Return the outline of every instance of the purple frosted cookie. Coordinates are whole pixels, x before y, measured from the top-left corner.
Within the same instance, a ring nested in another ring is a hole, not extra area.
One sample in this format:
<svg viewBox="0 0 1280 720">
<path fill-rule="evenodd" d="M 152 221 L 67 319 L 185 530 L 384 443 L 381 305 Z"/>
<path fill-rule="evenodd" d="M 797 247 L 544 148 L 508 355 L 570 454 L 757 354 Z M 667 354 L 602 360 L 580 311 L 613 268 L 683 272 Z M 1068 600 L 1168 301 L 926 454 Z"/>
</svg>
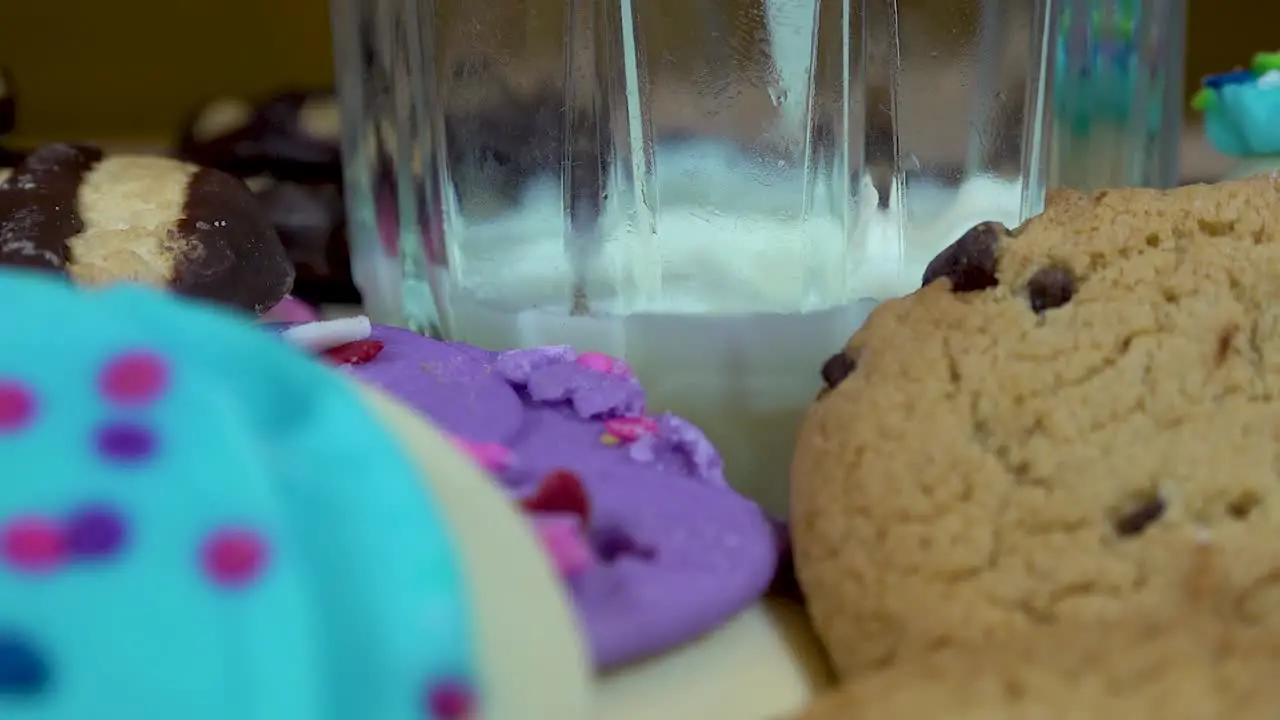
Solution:
<svg viewBox="0 0 1280 720">
<path fill-rule="evenodd" d="M 364 318 L 291 327 L 290 340 L 323 353 L 363 382 L 374 385 L 432 419 L 492 472 L 541 522 L 564 523 L 582 540 L 587 552 L 579 557 L 550 531 L 542 533 L 564 574 L 600 669 L 614 667 L 663 651 L 708 633 L 757 600 L 768 588 L 779 556 L 775 532 L 761 510 L 726 486 L 719 455 L 696 426 L 669 414 L 645 415 L 643 389 L 623 362 L 597 354 L 578 354 L 566 346 L 499 352 L 433 340 L 406 330 L 381 326 L 369 326 Z"/>
</svg>

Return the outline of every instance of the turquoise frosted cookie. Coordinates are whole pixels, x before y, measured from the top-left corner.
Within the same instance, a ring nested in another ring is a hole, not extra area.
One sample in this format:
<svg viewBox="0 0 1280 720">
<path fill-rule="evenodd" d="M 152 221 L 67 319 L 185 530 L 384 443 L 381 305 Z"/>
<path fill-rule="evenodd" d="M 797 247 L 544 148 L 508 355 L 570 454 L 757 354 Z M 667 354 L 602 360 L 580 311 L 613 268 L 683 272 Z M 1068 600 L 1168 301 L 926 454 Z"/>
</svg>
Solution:
<svg viewBox="0 0 1280 720">
<path fill-rule="evenodd" d="M 404 456 L 354 390 L 329 371 L 249 325 L 147 289 L 124 287 L 89 293 L 43 277 L 3 271 L 0 277 L 0 364 L 0 718 L 7 720 L 443 720 L 479 716 L 480 691 L 464 575 L 438 508 L 424 489 L 419 469 Z"/>
</svg>

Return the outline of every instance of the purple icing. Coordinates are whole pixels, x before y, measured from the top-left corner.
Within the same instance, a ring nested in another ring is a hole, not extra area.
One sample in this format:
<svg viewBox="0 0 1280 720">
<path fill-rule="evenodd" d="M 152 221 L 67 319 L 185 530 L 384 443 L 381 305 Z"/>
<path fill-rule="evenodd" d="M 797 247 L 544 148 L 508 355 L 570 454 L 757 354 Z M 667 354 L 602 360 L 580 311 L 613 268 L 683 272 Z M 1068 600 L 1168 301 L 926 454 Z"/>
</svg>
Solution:
<svg viewBox="0 0 1280 720">
<path fill-rule="evenodd" d="M 720 457 L 701 431 L 686 420 L 666 413 L 656 417 L 656 432 L 612 446 L 602 443 L 606 419 L 637 416 L 644 411 L 644 390 L 629 373 L 603 373 L 576 362 L 572 348 L 554 347 L 496 353 L 465 345 L 440 342 L 403 330 L 375 325 L 373 337 L 386 345 L 374 361 L 348 368 L 355 377 L 379 387 L 424 414 L 449 433 L 472 441 L 501 443 L 515 452 L 515 465 L 499 478 L 518 496 L 531 491 L 551 470 L 568 469 L 580 475 L 592 503 L 592 520 L 587 532 L 599 562 L 567 582 L 599 668 L 614 667 L 664 651 L 713 630 L 756 601 L 769 586 L 779 556 L 775 531 L 760 509 L 725 486 Z"/>
<path fill-rule="evenodd" d="M 447 344 L 431 341 L 429 345 L 421 345 L 422 336 L 400 328 L 375 326 L 372 338 L 384 342 L 384 348 L 374 362 L 348 367 L 351 374 L 399 399 L 410 407 L 432 418 L 449 417 L 448 423 L 440 422 L 449 432 L 476 442 L 492 442 L 510 445 L 520 427 L 523 402 L 517 393 L 506 381 L 491 370 L 478 355 Z"/>
<path fill-rule="evenodd" d="M 576 354 L 569 346 L 549 346 L 539 348 L 502 351 L 498 353 L 493 365 L 494 370 L 512 384 L 526 385 L 536 370 L 549 366 L 574 361 Z"/>
<path fill-rule="evenodd" d="M 495 371 L 515 386 L 524 388 L 532 401 L 550 403 L 568 401 L 581 418 L 633 417 L 644 413 L 644 393 L 639 381 L 629 375 L 600 373 L 576 362 L 576 353 L 566 345 L 534 349 L 507 351 L 499 354 L 494 366 Z"/>
</svg>

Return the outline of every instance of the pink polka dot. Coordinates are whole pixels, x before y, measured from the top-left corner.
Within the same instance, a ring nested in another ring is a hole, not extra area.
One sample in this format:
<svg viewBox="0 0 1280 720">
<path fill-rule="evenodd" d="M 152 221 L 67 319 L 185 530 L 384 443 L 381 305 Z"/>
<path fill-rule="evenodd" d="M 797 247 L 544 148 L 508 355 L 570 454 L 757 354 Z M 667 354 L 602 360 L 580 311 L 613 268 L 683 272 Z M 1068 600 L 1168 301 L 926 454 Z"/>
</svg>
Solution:
<svg viewBox="0 0 1280 720">
<path fill-rule="evenodd" d="M 242 529 L 229 529 L 212 533 L 204 543 L 202 554 L 204 569 L 207 575 L 220 585 L 232 589 L 246 586 L 258 578 L 266 564 L 268 556 L 268 548 L 264 540 L 253 531 Z"/>
<path fill-rule="evenodd" d="M 103 369 L 99 378 L 99 390 L 110 401 L 120 405 L 130 406 L 146 404 L 155 401 L 164 391 L 168 383 L 168 367 L 164 360 L 155 354 L 143 351 L 123 354 L 112 359 Z"/>
<path fill-rule="evenodd" d="M 31 422 L 35 415 L 36 403 L 34 395 L 18 383 L 0 380 L 0 433 L 14 432 L 22 429 Z"/>
<path fill-rule="evenodd" d="M 475 707 L 474 695 L 466 685 L 455 681 L 445 681 L 434 684 L 428 691 L 426 702 L 429 713 L 428 717 L 432 720 L 462 720 L 472 717 Z"/>
<path fill-rule="evenodd" d="M 62 535 L 57 524 L 51 521 L 35 517 L 25 517 L 12 520 L 0 531 L 0 551 L 8 562 L 16 568 L 28 572 L 36 573 L 50 571 L 62 564 L 65 556 L 65 546 Z"/>
</svg>

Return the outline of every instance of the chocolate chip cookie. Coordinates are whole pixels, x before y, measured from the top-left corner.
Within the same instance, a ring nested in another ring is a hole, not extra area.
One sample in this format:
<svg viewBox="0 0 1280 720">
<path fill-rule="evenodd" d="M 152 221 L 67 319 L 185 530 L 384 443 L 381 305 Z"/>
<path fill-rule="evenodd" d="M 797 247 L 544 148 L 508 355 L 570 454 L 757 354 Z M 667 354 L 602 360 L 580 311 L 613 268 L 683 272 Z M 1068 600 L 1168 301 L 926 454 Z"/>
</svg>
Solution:
<svg viewBox="0 0 1280 720">
<path fill-rule="evenodd" d="M 1094 622 L 1073 620 L 977 644 L 951 646 L 930 654 L 912 654 L 887 667 L 859 675 L 809 708 L 801 720 L 932 720 L 940 717 L 979 720 L 1204 720 L 1210 718 L 1268 720 L 1280 705 L 1280 687 L 1273 680 L 1280 667 L 1280 633 L 1238 622 L 1239 603 L 1257 589 L 1259 579 L 1273 576 L 1278 570 L 1276 548 L 1255 547 L 1242 557 L 1230 556 L 1209 531 L 1168 538 L 1177 560 L 1164 570 L 1181 578 L 1181 586 L 1170 588 L 1165 609 L 1154 614 L 1136 613 Z"/>
<path fill-rule="evenodd" d="M 1280 635 L 1195 617 L 1160 621 L 1144 619 L 1079 626 L 1062 624 L 1037 635 L 1022 635 L 970 650 L 954 648 L 931 655 L 912 657 L 883 670 L 862 676 L 819 700 L 802 715 L 800 720 L 1205 720 L 1272 720 L 1280 707 L 1280 686 L 1274 681 L 1280 670 Z"/>
<path fill-rule="evenodd" d="M 260 313 L 270 309 L 289 292 L 294 271 L 271 224 L 244 184 L 227 174 L 166 158 L 122 155 L 107 156 L 91 146 L 51 145 L 33 152 L 0 183 L 0 264 L 64 273 L 79 284 L 94 285 L 119 281 L 144 283 Z"/>
<path fill-rule="evenodd" d="M 1174 538 L 1208 531 L 1223 545 L 1228 562 L 1241 562 L 1253 546 L 1280 545 L 1280 183 L 1269 176 L 1165 191 L 1137 189 L 1053 194 L 1045 212 L 1012 232 L 994 223 L 975 227 L 928 265 L 919 292 L 881 305 L 839 354 L 820 367 L 829 389 L 814 403 L 803 424 L 793 465 L 792 518 L 798 575 L 819 633 L 844 677 L 908 661 L 913 655 L 1071 624 L 1157 611 L 1169 604 Z M 1251 627 L 1280 627 L 1280 573 L 1261 573 L 1236 604 L 1238 619 Z"/>
</svg>

